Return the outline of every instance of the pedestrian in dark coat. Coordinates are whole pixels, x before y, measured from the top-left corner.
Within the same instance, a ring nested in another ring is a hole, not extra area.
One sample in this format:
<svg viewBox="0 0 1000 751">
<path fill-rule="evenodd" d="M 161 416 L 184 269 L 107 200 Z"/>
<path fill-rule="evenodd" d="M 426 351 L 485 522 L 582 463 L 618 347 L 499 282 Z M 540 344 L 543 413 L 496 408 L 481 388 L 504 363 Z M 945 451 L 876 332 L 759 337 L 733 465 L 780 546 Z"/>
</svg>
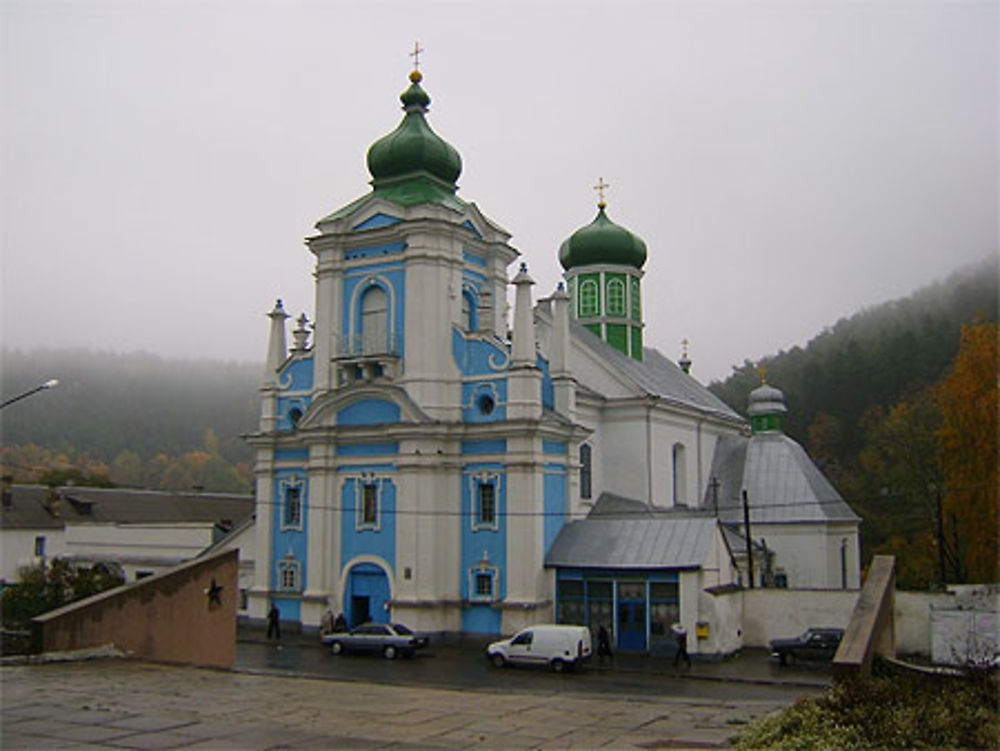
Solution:
<svg viewBox="0 0 1000 751">
<path fill-rule="evenodd" d="M 275 604 L 272 603 L 267 615 L 268 626 L 267 633 L 267 639 L 270 640 L 274 636 L 275 640 L 280 641 L 280 611 Z"/>
<path fill-rule="evenodd" d="M 674 659 L 674 667 L 678 666 L 679 662 L 683 660 L 689 669 L 691 665 L 691 661 L 687 649 L 687 631 L 679 624 L 675 624 L 672 630 L 677 644 L 677 650 Z"/>
<path fill-rule="evenodd" d="M 610 636 L 605 626 L 601 624 L 597 635 L 598 647 L 597 651 L 600 662 L 603 662 L 605 656 L 613 659 L 613 656 L 610 643 Z"/>
</svg>

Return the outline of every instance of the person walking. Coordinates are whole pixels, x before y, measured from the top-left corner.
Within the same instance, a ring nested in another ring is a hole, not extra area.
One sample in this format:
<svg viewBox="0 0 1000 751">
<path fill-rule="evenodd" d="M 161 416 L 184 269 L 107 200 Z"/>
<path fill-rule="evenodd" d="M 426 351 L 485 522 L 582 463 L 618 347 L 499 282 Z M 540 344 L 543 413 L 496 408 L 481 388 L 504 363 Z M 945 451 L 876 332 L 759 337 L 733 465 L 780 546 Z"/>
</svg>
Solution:
<svg viewBox="0 0 1000 751">
<path fill-rule="evenodd" d="M 691 661 L 687 649 L 687 632 L 679 622 L 673 625 L 672 629 L 677 646 L 673 664 L 676 668 L 682 659 L 689 669 L 691 666 Z"/>
<path fill-rule="evenodd" d="M 274 603 L 272 603 L 267 615 L 268 628 L 267 631 L 267 639 L 270 640 L 273 634 L 276 641 L 280 642 L 281 637 L 280 632 L 280 611 Z"/>
<path fill-rule="evenodd" d="M 598 652 L 599 661 L 603 663 L 605 656 L 613 660 L 613 656 L 610 644 L 610 635 L 603 623 L 599 627 L 597 638 L 598 645 L 597 654 Z"/>
</svg>

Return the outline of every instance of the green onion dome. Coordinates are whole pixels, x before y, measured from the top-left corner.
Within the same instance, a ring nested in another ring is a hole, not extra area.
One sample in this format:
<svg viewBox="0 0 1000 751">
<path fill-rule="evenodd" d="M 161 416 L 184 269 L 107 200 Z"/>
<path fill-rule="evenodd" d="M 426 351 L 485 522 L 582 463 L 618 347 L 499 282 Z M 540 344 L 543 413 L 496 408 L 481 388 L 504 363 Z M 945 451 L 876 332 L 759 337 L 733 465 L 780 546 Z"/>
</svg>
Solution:
<svg viewBox="0 0 1000 751">
<path fill-rule="evenodd" d="M 605 204 L 600 202 L 597 216 L 592 223 L 579 229 L 561 244 L 559 255 L 559 260 L 565 271 L 575 267 L 601 264 L 620 265 L 628 265 L 641 269 L 647 259 L 647 250 L 644 241 L 631 232 L 611 221 L 605 213 Z"/>
<path fill-rule="evenodd" d="M 375 142 L 368 151 L 367 162 L 375 186 L 385 182 L 425 173 L 453 186 L 461 173 L 461 159 L 457 150 L 432 131 L 425 118 L 430 98 L 418 83 L 423 79 L 418 70 L 410 74 L 411 86 L 400 96 L 405 114 L 404 119 L 394 131 Z"/>
</svg>

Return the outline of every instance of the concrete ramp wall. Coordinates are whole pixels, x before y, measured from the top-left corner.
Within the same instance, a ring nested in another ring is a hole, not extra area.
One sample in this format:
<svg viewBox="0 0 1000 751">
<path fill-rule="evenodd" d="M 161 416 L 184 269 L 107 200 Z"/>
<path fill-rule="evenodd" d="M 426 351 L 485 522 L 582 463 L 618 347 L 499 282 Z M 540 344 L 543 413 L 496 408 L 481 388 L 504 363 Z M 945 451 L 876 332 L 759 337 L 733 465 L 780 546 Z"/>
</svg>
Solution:
<svg viewBox="0 0 1000 751">
<path fill-rule="evenodd" d="M 860 594 L 856 603 L 843 639 L 833 661 L 834 676 L 839 680 L 854 675 L 867 675 L 870 671 L 872 659 L 876 654 L 895 657 L 894 590 L 894 556 L 876 555 L 873 559 Z"/>
<path fill-rule="evenodd" d="M 236 614 L 238 579 L 238 551 L 233 550 L 192 560 L 161 574 L 119 587 L 39 616 L 31 621 L 34 651 L 47 652 L 73 651 L 112 645 L 133 657 L 151 660 L 231 668 L 236 658 Z"/>
</svg>

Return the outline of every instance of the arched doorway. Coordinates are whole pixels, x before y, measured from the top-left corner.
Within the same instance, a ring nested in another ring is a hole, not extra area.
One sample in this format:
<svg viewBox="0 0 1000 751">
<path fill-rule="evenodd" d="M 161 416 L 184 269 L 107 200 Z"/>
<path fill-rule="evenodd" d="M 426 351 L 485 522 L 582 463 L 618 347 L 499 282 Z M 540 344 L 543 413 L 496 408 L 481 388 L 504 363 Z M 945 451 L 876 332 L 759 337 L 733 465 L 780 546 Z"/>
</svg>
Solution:
<svg viewBox="0 0 1000 751">
<path fill-rule="evenodd" d="M 388 606 L 390 598 L 390 588 L 387 574 L 379 565 L 372 563 L 359 563 L 351 568 L 348 577 L 344 604 L 349 625 L 353 627 L 369 621 L 379 623 L 388 622 L 390 614 Z"/>
</svg>

